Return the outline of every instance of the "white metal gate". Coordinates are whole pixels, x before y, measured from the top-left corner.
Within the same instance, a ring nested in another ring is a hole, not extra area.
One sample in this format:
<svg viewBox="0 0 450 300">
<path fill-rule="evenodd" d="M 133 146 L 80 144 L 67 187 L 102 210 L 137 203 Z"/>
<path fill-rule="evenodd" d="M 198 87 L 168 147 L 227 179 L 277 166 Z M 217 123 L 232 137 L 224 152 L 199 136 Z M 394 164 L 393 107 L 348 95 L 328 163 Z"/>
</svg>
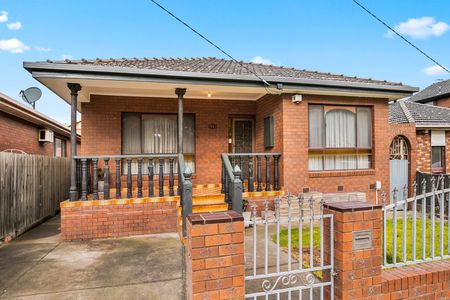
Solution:
<svg viewBox="0 0 450 300">
<path fill-rule="evenodd" d="M 390 146 L 390 188 L 391 192 L 390 197 L 391 204 L 395 197 L 394 198 L 393 190 L 402 191 L 408 188 L 408 177 L 409 161 L 408 146 L 406 140 L 401 136 L 396 136 L 392 142 Z"/>
<path fill-rule="evenodd" d="M 251 227 L 246 229 L 245 246 L 245 274 L 246 298 L 253 299 L 321 299 L 328 298 L 333 299 L 333 276 L 334 272 L 333 251 L 333 214 L 323 215 L 323 201 L 315 201 L 312 197 L 306 200 L 301 196 L 288 195 L 274 200 L 274 211 L 269 210 L 269 201 L 265 200 L 261 218 L 257 217 L 256 204 L 252 206 Z"/>
</svg>

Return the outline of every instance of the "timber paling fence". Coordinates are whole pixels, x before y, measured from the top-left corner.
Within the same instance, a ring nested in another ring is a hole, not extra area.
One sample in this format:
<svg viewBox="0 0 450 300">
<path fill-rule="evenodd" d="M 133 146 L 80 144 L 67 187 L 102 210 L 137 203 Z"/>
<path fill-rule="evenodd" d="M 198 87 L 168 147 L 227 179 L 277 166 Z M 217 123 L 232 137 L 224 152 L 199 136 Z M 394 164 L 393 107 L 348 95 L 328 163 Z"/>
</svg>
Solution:
<svg viewBox="0 0 450 300">
<path fill-rule="evenodd" d="M 68 194 L 70 186 L 70 159 L 36 155 L 32 155 L 8 153 L 0 153 L 0 240 L 7 235 L 15 237 L 19 235 L 31 227 L 49 217 L 54 215 L 58 212 L 60 202 L 68 198 Z"/>
</svg>

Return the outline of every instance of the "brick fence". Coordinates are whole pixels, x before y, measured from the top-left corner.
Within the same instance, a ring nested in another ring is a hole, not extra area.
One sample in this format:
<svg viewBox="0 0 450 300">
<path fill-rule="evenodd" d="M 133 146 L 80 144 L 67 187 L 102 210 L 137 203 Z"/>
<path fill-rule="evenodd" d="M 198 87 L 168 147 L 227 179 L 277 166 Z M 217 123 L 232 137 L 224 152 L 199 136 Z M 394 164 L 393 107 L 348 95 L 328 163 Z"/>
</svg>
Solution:
<svg viewBox="0 0 450 300">
<path fill-rule="evenodd" d="M 244 226 L 243 217 L 234 211 L 226 212 L 188 214 L 186 248 L 186 285 L 187 289 L 186 293 L 187 299 L 243 299 L 245 294 L 244 285 Z"/>
<path fill-rule="evenodd" d="M 333 214 L 334 236 L 334 264 L 335 268 L 334 285 L 334 299 L 344 300 L 357 299 L 450 299 L 450 261 L 438 261 L 385 270 L 382 269 L 382 206 L 354 201 L 324 204 L 324 214 Z M 244 256 L 244 229 L 242 217 L 234 212 L 230 212 L 190 214 L 188 217 L 186 245 L 186 274 L 187 299 L 244 299 L 245 293 Z M 358 247 L 354 237 L 363 233 L 371 237 L 368 242 Z M 331 223 L 324 221 L 324 233 L 329 231 Z M 330 289 L 325 289 L 325 299 L 331 299 Z M 324 235 L 324 245 L 329 245 L 329 237 Z M 324 273 L 324 280 L 329 280 L 329 274 Z M 323 250 L 328 254 L 331 248 Z"/>
<path fill-rule="evenodd" d="M 109 200 L 77 201 L 72 202 L 68 201 L 60 203 L 61 211 L 61 238 L 66 241 L 79 240 L 87 240 L 101 238 L 173 232 L 177 232 L 177 205 L 179 197 L 162 197 L 160 198 L 120 199 Z"/>
</svg>

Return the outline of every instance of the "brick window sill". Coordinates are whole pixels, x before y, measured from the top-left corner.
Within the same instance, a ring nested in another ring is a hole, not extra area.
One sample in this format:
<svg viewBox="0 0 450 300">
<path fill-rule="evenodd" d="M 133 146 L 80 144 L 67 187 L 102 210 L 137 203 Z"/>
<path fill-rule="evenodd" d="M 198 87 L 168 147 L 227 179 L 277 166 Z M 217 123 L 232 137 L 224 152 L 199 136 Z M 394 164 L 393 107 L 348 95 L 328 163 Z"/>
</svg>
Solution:
<svg viewBox="0 0 450 300">
<path fill-rule="evenodd" d="M 354 176 L 374 175 L 376 170 L 372 169 L 367 169 L 365 170 L 354 170 L 334 171 L 317 171 L 309 172 L 308 174 L 309 178 L 315 178 L 332 177 L 353 176 Z"/>
</svg>

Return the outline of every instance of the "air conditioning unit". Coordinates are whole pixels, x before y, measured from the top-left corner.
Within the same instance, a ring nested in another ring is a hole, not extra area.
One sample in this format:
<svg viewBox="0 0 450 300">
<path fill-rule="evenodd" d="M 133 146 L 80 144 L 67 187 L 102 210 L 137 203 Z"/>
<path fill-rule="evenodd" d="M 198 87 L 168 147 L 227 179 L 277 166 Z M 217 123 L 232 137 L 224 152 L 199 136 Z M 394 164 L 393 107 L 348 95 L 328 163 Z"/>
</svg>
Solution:
<svg viewBox="0 0 450 300">
<path fill-rule="evenodd" d="M 39 129 L 38 136 L 38 141 L 41 142 L 48 142 L 53 143 L 54 141 L 54 132 L 48 129 Z"/>
</svg>

